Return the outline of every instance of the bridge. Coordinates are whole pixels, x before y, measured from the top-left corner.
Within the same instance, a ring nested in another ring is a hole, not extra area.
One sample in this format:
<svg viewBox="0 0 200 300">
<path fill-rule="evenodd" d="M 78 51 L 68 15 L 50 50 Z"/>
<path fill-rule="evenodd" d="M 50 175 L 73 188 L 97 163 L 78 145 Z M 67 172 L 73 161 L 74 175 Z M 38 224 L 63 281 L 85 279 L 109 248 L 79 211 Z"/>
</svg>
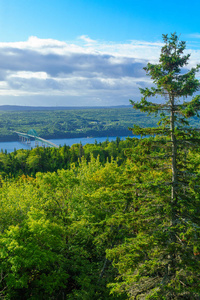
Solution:
<svg viewBox="0 0 200 300">
<path fill-rule="evenodd" d="M 26 133 L 25 133 L 14 131 L 13 132 L 17 133 L 21 141 L 27 143 L 27 144 L 31 144 L 31 139 L 32 137 L 35 141 L 35 146 L 39 146 L 39 142 L 43 143 L 42 144 L 42 146 L 46 146 L 45 145 L 54 147 L 59 148 L 59 146 L 55 144 L 40 137 L 38 137 L 37 132 L 33 129 L 30 130 Z"/>
</svg>

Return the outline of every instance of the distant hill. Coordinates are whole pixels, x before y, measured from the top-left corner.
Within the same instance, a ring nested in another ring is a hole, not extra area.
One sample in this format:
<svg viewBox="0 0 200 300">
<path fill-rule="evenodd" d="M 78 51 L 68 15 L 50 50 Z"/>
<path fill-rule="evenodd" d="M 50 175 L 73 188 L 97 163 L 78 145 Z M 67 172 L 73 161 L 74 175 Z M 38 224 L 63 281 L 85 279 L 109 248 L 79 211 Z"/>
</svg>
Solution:
<svg viewBox="0 0 200 300">
<path fill-rule="evenodd" d="M 3 105 L 1 106 L 0 107 L 0 111 L 36 111 L 41 110 L 39 111 L 60 110 L 71 110 L 90 109 L 101 109 L 120 108 L 126 108 L 131 107 L 131 105 L 127 105 L 111 106 L 71 106 L 67 107 L 61 106 L 46 107 L 40 106 L 25 106 L 7 105 Z"/>
</svg>

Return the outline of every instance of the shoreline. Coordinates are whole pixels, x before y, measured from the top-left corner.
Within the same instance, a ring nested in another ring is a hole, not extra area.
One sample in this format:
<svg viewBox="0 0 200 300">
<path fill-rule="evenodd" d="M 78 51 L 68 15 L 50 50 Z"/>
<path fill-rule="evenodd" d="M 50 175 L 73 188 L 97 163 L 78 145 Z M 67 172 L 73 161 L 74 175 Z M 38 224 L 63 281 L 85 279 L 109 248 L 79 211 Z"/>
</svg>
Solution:
<svg viewBox="0 0 200 300">
<path fill-rule="evenodd" d="M 106 136 L 102 137 L 84 137 L 61 139 L 56 139 L 46 140 L 55 144 L 59 147 L 63 147 L 65 145 L 70 147 L 73 145 L 78 144 L 82 144 L 83 146 L 87 144 L 98 144 L 107 141 L 109 142 L 116 141 L 117 137 L 118 136 Z M 36 143 L 35 142 L 34 140 L 27 144 L 26 142 L 21 142 L 18 140 L 19 141 L 1 142 L 0 141 L 0 146 L 1 152 L 3 152 L 10 153 L 21 149 L 25 150 L 29 150 L 33 149 L 38 146 L 42 147 L 45 145 Z M 120 140 L 123 140 L 129 137 L 134 138 L 140 138 L 141 137 L 127 135 L 123 136 L 124 135 L 119 135 Z"/>
<path fill-rule="evenodd" d="M 108 132 L 103 131 L 101 132 L 93 132 L 92 135 L 78 133 L 76 134 L 69 134 L 71 133 L 65 134 L 61 134 L 60 136 L 56 135 L 52 135 L 40 136 L 38 136 L 47 140 L 71 139 L 82 138 L 93 138 L 93 137 L 97 138 L 109 136 L 111 137 L 124 136 L 133 136 L 132 131 L 127 129 L 124 129 L 124 130 Z M 11 135 L 11 136 L 0 137 L 0 142 L 19 142 L 19 138 L 15 135 Z"/>
</svg>

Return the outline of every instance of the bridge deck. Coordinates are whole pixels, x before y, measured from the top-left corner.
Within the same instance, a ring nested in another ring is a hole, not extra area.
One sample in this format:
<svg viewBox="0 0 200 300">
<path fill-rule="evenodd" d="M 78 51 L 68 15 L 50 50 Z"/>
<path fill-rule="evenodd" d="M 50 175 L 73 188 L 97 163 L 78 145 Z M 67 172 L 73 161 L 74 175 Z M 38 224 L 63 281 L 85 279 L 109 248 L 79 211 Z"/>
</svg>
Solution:
<svg viewBox="0 0 200 300">
<path fill-rule="evenodd" d="M 59 146 L 55 144 L 40 137 L 35 136 L 28 134 L 15 131 L 14 132 L 16 133 L 20 136 L 22 136 L 26 138 L 34 138 L 36 140 L 41 141 L 41 142 L 57 148 L 59 148 Z"/>
</svg>

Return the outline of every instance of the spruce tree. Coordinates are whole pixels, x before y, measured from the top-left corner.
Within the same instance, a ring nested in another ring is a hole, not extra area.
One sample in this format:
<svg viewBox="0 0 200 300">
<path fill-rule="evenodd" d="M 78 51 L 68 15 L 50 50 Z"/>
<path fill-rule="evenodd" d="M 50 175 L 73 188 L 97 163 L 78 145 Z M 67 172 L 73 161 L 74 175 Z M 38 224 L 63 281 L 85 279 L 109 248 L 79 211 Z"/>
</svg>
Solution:
<svg viewBox="0 0 200 300">
<path fill-rule="evenodd" d="M 163 35 L 164 44 L 162 48 L 158 64 L 148 63 L 144 69 L 153 81 L 154 87 L 141 89 L 142 98 L 140 102 L 131 101 L 134 109 L 161 116 L 157 128 L 142 128 L 135 125 L 132 129 L 133 133 L 152 136 L 152 138 L 141 140 L 140 154 L 133 151 L 132 160 L 137 168 L 133 177 L 133 208 L 130 207 L 128 218 L 131 227 L 135 227 L 132 236 L 127 237 L 122 244 L 108 252 L 108 257 L 112 259 L 114 264 L 118 269 L 121 275 L 118 283 L 113 285 L 113 291 L 118 293 L 125 290 L 131 299 L 200 299 L 200 218 L 199 167 L 200 161 L 194 159 L 194 153 L 199 150 L 200 138 L 198 130 L 191 127 L 188 118 L 197 116 L 200 108 L 200 97 L 197 93 L 200 87 L 200 82 L 194 77 L 199 70 L 200 64 L 190 70 L 186 68 L 190 55 L 183 54 L 187 44 L 179 39 L 175 32 L 171 36 Z M 147 99 L 158 96 L 160 103 L 150 101 Z M 142 151 L 145 156 L 141 157 Z"/>
</svg>

